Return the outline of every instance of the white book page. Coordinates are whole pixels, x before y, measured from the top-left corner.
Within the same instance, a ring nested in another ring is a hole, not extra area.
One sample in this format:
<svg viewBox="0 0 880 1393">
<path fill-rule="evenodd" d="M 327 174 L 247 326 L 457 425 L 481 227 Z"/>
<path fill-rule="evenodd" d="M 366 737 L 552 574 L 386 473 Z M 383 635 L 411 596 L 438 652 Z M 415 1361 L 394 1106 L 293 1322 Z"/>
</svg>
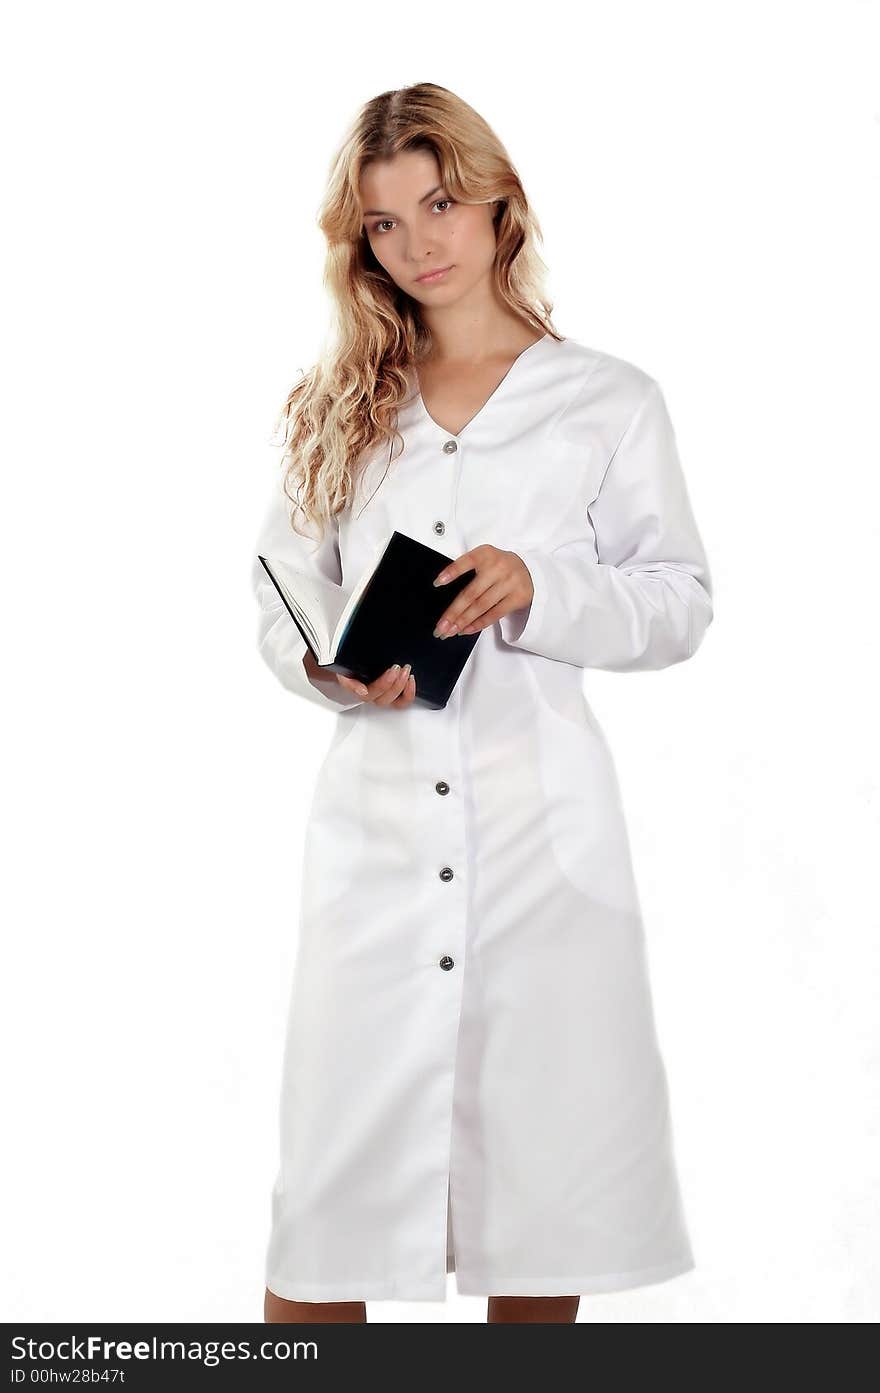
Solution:
<svg viewBox="0 0 880 1393">
<path fill-rule="evenodd" d="M 351 617 L 389 544 L 392 535 L 390 531 L 375 548 L 358 581 L 338 616 L 332 635 L 332 650 L 334 657 L 339 650 Z"/>
<path fill-rule="evenodd" d="M 299 571 L 284 560 L 267 556 L 266 561 L 290 608 L 297 614 L 304 629 L 310 636 L 320 664 L 332 661 L 331 639 L 348 599 L 348 592 L 338 585 L 320 576 Z"/>
</svg>

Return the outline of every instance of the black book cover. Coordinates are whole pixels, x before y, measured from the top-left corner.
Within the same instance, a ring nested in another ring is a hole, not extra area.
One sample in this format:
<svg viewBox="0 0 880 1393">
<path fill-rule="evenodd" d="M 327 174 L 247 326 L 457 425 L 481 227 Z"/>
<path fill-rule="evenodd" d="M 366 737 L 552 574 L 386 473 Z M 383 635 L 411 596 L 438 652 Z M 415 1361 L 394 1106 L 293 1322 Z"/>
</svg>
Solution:
<svg viewBox="0 0 880 1393">
<path fill-rule="evenodd" d="M 476 574 L 473 568 L 444 585 L 435 587 L 432 580 L 454 559 L 395 529 L 343 635 L 334 662 L 320 665 L 323 671 L 337 672 L 367 683 L 373 681 L 394 663 L 411 663 L 416 685 L 416 700 L 434 709 L 444 709 L 480 634 L 455 634 L 444 639 L 433 636 L 437 621 L 458 594 Z M 304 630 L 282 594 L 286 606 L 317 661 L 317 657 Z"/>
</svg>

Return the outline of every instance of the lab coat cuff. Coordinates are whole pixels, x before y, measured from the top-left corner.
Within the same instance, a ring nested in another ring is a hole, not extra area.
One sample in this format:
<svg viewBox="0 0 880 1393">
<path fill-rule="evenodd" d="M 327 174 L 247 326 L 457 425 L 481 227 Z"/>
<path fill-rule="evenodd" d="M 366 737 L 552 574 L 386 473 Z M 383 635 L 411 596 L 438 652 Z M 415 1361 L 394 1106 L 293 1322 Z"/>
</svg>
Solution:
<svg viewBox="0 0 880 1393">
<path fill-rule="evenodd" d="M 366 698 L 362 698 L 355 692 L 345 687 L 337 681 L 335 674 L 331 673 L 324 677 L 313 676 L 308 667 L 309 650 L 306 648 L 302 656 L 303 671 L 312 689 L 323 697 L 331 707 L 348 708 L 366 703 Z"/>
<path fill-rule="evenodd" d="M 529 550 L 517 553 L 526 566 L 531 578 L 534 592 L 529 606 L 521 608 L 502 617 L 499 621 L 502 637 L 507 643 L 529 647 L 540 629 L 546 606 L 548 589 L 545 571 L 539 553 Z"/>
</svg>

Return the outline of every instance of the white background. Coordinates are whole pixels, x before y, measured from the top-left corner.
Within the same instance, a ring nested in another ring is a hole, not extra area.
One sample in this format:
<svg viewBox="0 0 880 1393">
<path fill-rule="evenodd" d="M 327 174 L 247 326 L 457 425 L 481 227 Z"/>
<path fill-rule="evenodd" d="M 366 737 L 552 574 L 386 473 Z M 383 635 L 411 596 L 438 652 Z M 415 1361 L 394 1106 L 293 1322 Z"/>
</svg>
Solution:
<svg viewBox="0 0 880 1393">
<path fill-rule="evenodd" d="M 521 11 L 450 3 L 434 8 L 155 3 L 34 4 L 6 9 L 0 89 L 4 120 L 3 460 L 3 987 L 2 1320 L 259 1321 L 305 811 L 334 718 L 283 691 L 259 659 L 249 578 L 255 532 L 278 469 L 271 429 L 289 386 L 313 361 L 328 324 L 316 214 L 330 160 L 362 101 L 388 88 L 428 79 L 453 89 L 485 115 L 509 151 L 539 220 L 559 332 L 639 364 L 662 384 L 715 586 L 715 621 L 694 661 L 653 674 L 586 673 L 584 687 L 615 752 L 631 834 L 696 1271 L 664 1285 L 580 1300 L 581 1322 L 869 1322 L 880 1313 L 878 783 L 878 277 L 878 5 L 870 3 L 547 3 Z M 450 1274 L 447 1303 L 368 1302 L 369 1321 L 483 1322 L 484 1299 L 458 1296 Z"/>
</svg>

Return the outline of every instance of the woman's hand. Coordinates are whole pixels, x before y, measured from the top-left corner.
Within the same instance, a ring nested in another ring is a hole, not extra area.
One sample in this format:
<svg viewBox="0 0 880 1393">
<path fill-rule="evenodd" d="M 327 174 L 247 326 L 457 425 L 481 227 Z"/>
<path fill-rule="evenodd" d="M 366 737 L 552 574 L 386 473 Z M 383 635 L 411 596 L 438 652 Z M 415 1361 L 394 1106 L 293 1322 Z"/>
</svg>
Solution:
<svg viewBox="0 0 880 1393">
<path fill-rule="evenodd" d="M 530 605 L 534 592 L 531 576 L 526 565 L 516 553 L 485 544 L 477 546 L 459 557 L 445 568 L 434 580 L 434 586 L 445 583 L 474 568 L 477 574 L 459 593 L 439 621 L 434 633 L 436 637 L 448 637 L 455 633 L 468 634 L 478 632 L 510 613 Z"/>
<path fill-rule="evenodd" d="M 380 706 L 392 706 L 396 708 L 403 708 L 411 705 L 416 693 L 415 679 L 410 670 L 410 663 L 403 666 L 395 665 L 388 669 L 370 684 L 366 684 L 339 673 L 335 674 L 339 683 L 351 690 L 366 701 L 372 702 Z"/>
</svg>

